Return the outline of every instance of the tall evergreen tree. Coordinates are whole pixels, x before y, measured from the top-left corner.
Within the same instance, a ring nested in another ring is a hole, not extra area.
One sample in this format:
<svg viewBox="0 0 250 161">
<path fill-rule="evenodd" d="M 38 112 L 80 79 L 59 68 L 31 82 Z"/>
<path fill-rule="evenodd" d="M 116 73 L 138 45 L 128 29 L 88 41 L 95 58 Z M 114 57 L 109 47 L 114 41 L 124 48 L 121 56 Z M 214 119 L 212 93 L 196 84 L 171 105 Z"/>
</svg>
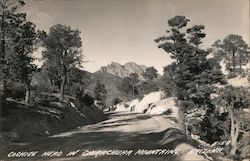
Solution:
<svg viewBox="0 0 250 161">
<path fill-rule="evenodd" d="M 158 72 L 153 66 L 145 69 L 147 70 L 143 73 L 143 77 L 147 80 L 152 80 L 158 77 Z"/>
<path fill-rule="evenodd" d="M 107 91 L 104 84 L 103 84 L 98 80 L 95 87 L 94 91 L 94 95 L 95 99 L 103 103 L 104 105 L 106 100 L 107 95 Z"/>
<path fill-rule="evenodd" d="M 200 107 L 206 107 L 211 106 L 210 94 L 214 92 L 214 88 L 212 84 L 219 82 L 223 82 L 223 76 L 220 70 L 220 66 L 218 64 L 216 60 L 211 58 L 207 59 L 208 52 L 199 48 L 199 44 L 201 44 L 201 40 L 205 37 L 205 33 L 203 33 L 204 26 L 200 25 L 196 25 L 190 28 L 186 29 L 186 27 L 189 21 L 185 16 L 176 16 L 168 21 L 168 25 L 170 26 L 170 30 L 167 31 L 167 35 L 160 37 L 154 41 L 160 44 L 158 47 L 162 49 L 171 54 L 171 58 L 175 59 L 176 72 L 175 77 L 173 80 L 176 86 L 176 95 L 179 101 L 178 102 L 179 111 L 178 122 L 181 129 L 186 130 L 185 123 L 185 113 L 189 108 Z"/>
<path fill-rule="evenodd" d="M 177 95 L 176 91 L 177 93 L 177 87 L 175 81 L 174 81 L 176 77 L 176 72 L 177 66 L 176 68 L 176 63 L 171 63 L 173 64 L 168 65 L 165 67 L 164 68 L 163 75 L 161 79 L 161 85 L 166 94 L 168 94 L 170 96 L 175 96 Z"/>
<path fill-rule="evenodd" d="M 16 31 L 25 20 L 25 14 L 23 13 L 18 13 L 17 10 L 22 6 L 25 4 L 23 0 L 1 0 L 0 3 L 0 106 L 5 101 L 6 93 L 5 94 L 6 84 L 6 80 L 8 75 L 7 70 L 8 67 L 6 57 L 8 56 L 9 50 L 13 47 L 9 46 L 11 41 L 12 43 L 13 35 Z"/>
<path fill-rule="evenodd" d="M 36 50 L 38 41 L 37 40 L 37 35 L 34 24 L 30 22 L 25 22 L 24 24 L 20 26 L 20 28 L 16 31 L 14 40 L 13 41 L 13 48 L 7 59 L 7 63 L 9 72 L 9 76 L 24 84 L 25 84 L 26 92 L 25 103 L 29 105 L 30 99 L 31 85 L 31 80 L 33 73 L 36 69 L 36 65 L 32 63 L 34 59 L 32 56 L 33 52 Z"/>
<path fill-rule="evenodd" d="M 132 94 L 133 97 L 138 94 L 138 92 L 137 83 L 139 82 L 139 78 L 138 74 L 134 73 L 132 73 L 127 77 L 123 78 L 122 81 L 121 85 L 118 87 L 121 91 L 126 93 L 127 94 Z"/>
<path fill-rule="evenodd" d="M 82 62 L 83 62 L 83 56 L 81 52 L 81 49 L 82 43 L 79 30 L 76 30 L 70 28 L 72 27 L 59 24 L 56 25 L 51 27 L 49 33 L 47 34 L 42 35 L 41 38 L 43 41 L 43 46 L 45 47 L 45 51 L 43 51 L 43 59 L 49 63 L 48 67 L 53 67 L 57 70 L 59 75 L 61 79 L 60 94 L 60 100 L 63 101 L 64 97 L 64 89 L 69 71 L 73 68 L 76 67 L 80 67 Z"/>
<path fill-rule="evenodd" d="M 49 61 L 51 60 L 46 60 L 48 61 L 45 61 L 41 67 L 41 69 L 42 73 L 43 73 L 48 76 L 50 83 L 50 84 L 52 87 L 52 91 L 55 92 L 58 90 L 56 89 L 60 89 L 61 80 L 59 72 L 57 66 L 56 68 L 56 64 L 52 62 Z"/>
<path fill-rule="evenodd" d="M 237 72 L 237 67 L 239 67 L 241 73 L 242 70 L 242 66 L 248 63 L 249 57 L 250 49 L 246 43 L 243 39 L 242 36 L 238 35 L 231 34 L 222 40 L 224 41 L 218 40 L 213 44 L 213 48 L 215 53 L 217 57 L 223 60 L 226 64 L 226 69 L 230 72 Z"/>
</svg>

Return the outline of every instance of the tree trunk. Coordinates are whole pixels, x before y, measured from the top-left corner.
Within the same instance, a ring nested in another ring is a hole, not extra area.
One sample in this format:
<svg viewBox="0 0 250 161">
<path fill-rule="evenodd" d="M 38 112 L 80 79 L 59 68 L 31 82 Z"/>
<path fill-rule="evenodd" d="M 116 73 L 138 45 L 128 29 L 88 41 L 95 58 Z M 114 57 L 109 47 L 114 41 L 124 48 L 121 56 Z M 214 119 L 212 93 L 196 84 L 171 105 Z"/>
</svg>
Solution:
<svg viewBox="0 0 250 161">
<path fill-rule="evenodd" d="M 230 74 L 231 73 L 233 72 L 232 65 L 230 59 L 228 59 L 228 67 L 225 68 L 228 68 Z"/>
<path fill-rule="evenodd" d="M 135 95 L 135 89 L 134 85 L 132 85 L 133 91 L 132 90 L 133 94 L 133 98 Z"/>
<path fill-rule="evenodd" d="M 178 125 L 181 130 L 183 130 L 184 133 L 186 133 L 185 117 L 184 108 L 183 100 L 179 100 L 178 103 Z"/>
<path fill-rule="evenodd" d="M 0 80 L 0 96 L 3 97 L 1 96 L 5 97 L 5 81 L 4 80 Z"/>
<path fill-rule="evenodd" d="M 233 69 L 234 73 L 236 68 L 234 67 L 236 66 L 235 59 L 235 52 L 233 50 L 232 57 L 232 61 Z"/>
<path fill-rule="evenodd" d="M 6 100 L 6 95 L 5 91 L 6 87 L 6 75 L 4 69 L 6 68 L 5 55 L 6 51 L 5 46 L 6 42 L 5 41 L 5 30 L 4 23 L 1 24 L 1 28 L 0 32 L 2 33 L 1 36 L 1 44 L 0 49 L 1 47 L 0 56 L 0 105 L 1 109 L 0 110 L 2 110 L 3 105 Z M 2 22 L 6 21 L 5 20 L 5 16 L 6 15 L 2 14 Z"/>
<path fill-rule="evenodd" d="M 2 116 L 2 112 L 4 105 L 5 101 L 6 102 L 5 87 L 5 81 L 4 80 L 0 80 L 0 118 Z"/>
<path fill-rule="evenodd" d="M 52 92 L 55 92 L 56 91 L 55 86 L 55 80 L 53 79 L 50 80 L 52 87 Z"/>
<path fill-rule="evenodd" d="M 63 75 L 65 76 L 63 76 L 60 88 L 60 101 L 63 101 L 64 99 L 64 88 L 66 81 L 66 74 Z"/>
<path fill-rule="evenodd" d="M 243 60 L 242 62 L 243 57 L 242 59 L 242 54 L 240 52 L 239 57 L 239 63 L 240 69 L 240 73 L 242 73 L 242 64 Z"/>
<path fill-rule="evenodd" d="M 31 92 L 30 85 L 27 85 L 26 90 L 25 100 L 25 104 L 28 105 L 30 104 L 30 94 Z"/>
<path fill-rule="evenodd" d="M 230 109 L 230 113 L 231 125 L 231 129 L 230 133 L 231 137 L 231 145 L 230 156 L 233 157 L 236 155 L 237 145 L 237 141 L 239 134 L 239 122 L 236 115 L 234 113 L 232 109 Z"/>
</svg>

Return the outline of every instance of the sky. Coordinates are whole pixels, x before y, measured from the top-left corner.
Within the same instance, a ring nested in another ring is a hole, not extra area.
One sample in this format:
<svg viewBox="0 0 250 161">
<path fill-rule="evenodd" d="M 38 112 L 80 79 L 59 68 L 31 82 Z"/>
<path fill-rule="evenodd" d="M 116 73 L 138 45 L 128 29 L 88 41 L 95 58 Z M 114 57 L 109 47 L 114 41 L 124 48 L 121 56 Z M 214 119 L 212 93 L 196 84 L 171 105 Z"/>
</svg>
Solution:
<svg viewBox="0 0 250 161">
<path fill-rule="evenodd" d="M 101 66 L 106 66 L 112 62 L 116 62 L 123 64 L 130 62 L 134 62 L 138 64 L 149 66 L 154 66 L 161 74 L 163 71 L 163 67 L 171 63 L 172 61 L 167 53 L 157 47 L 157 43 L 154 42 L 155 39 L 163 35 L 168 28 L 167 21 L 176 15 L 182 15 L 190 19 L 190 25 L 201 24 L 205 26 L 206 37 L 203 41 L 202 48 L 208 48 L 218 39 L 222 39 L 231 34 L 238 34 L 242 36 L 245 41 L 249 44 L 249 0 L 28 0 L 26 5 L 22 9 L 27 15 L 28 20 L 36 24 L 37 28 L 48 32 L 50 27 L 58 23 L 70 26 L 75 29 L 78 28 L 81 32 L 81 36 L 83 44 L 83 53 L 85 56 L 84 61 L 86 61 L 83 65 L 85 70 L 92 72 L 99 70 Z M 35 54 L 38 58 L 42 55 L 39 49 Z"/>
</svg>

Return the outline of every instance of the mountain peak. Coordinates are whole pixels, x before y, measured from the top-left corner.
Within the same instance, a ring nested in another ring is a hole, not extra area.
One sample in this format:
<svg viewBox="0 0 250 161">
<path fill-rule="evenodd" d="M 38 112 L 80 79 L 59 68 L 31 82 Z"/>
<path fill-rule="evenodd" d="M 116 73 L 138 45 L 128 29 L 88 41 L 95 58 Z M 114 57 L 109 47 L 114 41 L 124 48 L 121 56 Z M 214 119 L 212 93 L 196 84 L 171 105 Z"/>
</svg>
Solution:
<svg viewBox="0 0 250 161">
<path fill-rule="evenodd" d="M 130 65 L 139 65 L 134 62 L 129 62 L 127 63 L 123 66 Z"/>
<path fill-rule="evenodd" d="M 144 73 L 147 67 L 148 66 L 143 65 L 139 65 L 134 62 L 130 62 L 123 65 L 120 64 L 116 62 L 110 62 L 112 63 L 106 66 L 101 67 L 100 72 L 104 72 L 115 75 L 122 78 L 129 76 L 129 74 L 134 73 L 138 74 L 140 80 L 141 79 L 142 81 L 143 77 L 142 74 Z"/>
<path fill-rule="evenodd" d="M 111 65 L 120 66 L 122 66 L 122 65 L 116 62 L 111 62 L 110 66 Z"/>
</svg>

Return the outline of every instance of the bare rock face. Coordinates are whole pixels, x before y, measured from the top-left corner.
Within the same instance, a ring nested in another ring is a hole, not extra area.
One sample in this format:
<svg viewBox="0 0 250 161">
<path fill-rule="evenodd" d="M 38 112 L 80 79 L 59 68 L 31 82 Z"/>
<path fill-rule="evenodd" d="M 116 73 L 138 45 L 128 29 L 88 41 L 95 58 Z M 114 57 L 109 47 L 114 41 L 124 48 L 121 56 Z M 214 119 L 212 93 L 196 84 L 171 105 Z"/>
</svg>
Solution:
<svg viewBox="0 0 250 161">
<path fill-rule="evenodd" d="M 120 64 L 115 62 L 112 62 L 112 63 L 106 66 L 102 67 L 101 66 L 100 72 L 104 72 L 115 75 L 122 78 L 129 76 L 129 74 L 134 73 L 138 74 L 140 80 L 141 79 L 142 81 L 143 77 L 142 74 L 144 73 L 147 67 L 148 66 L 140 65 L 139 65 L 133 62 L 127 63 L 123 65 Z"/>
</svg>

